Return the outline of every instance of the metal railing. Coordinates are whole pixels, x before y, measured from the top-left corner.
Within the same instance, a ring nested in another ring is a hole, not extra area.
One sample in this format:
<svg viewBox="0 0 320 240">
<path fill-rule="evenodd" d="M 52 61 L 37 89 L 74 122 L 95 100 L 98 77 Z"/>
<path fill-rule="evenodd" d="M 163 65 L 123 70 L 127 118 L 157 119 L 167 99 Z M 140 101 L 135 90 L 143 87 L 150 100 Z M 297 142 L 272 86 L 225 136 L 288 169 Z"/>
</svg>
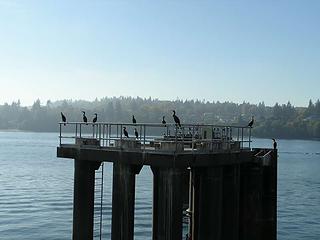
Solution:
<svg viewBox="0 0 320 240">
<path fill-rule="evenodd" d="M 155 148 L 154 150 L 158 149 L 159 144 L 163 144 L 168 143 L 175 146 L 175 150 L 179 150 L 181 146 L 192 151 L 202 149 L 213 150 L 222 146 L 222 149 L 227 150 L 231 149 L 236 145 L 238 149 L 251 149 L 251 128 L 246 126 L 219 125 L 207 124 L 181 124 L 181 128 L 173 124 L 162 124 L 144 123 L 140 124 L 124 123 L 111 123 L 99 122 L 95 123 L 73 122 L 59 122 L 59 141 L 60 145 L 65 144 L 74 144 L 76 139 L 81 138 L 98 140 L 100 147 L 119 147 L 116 142 L 129 140 L 133 141 L 140 145 L 142 150 Z M 129 137 L 124 136 L 124 126 L 128 133 Z M 138 134 L 138 138 L 134 135 L 135 130 Z"/>
</svg>

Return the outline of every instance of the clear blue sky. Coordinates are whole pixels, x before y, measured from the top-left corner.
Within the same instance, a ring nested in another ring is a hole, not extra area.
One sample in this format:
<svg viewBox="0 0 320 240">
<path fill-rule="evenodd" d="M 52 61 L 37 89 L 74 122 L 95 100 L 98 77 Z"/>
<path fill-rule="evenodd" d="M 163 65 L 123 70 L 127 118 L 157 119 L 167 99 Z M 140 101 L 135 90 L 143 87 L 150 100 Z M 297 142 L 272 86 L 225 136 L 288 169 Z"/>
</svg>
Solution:
<svg viewBox="0 0 320 240">
<path fill-rule="evenodd" d="M 44 104 L 47 99 L 86 99 L 90 100 L 107 96 L 137 96 L 173 100 L 178 99 L 199 99 L 240 102 L 245 101 L 256 103 L 263 101 L 268 105 L 290 101 L 296 106 L 307 106 L 309 98 L 315 100 L 320 98 L 320 1 L 316 0 L 232 1 L 88 1 L 41 0 L 37 1 L 0 0 L 0 104 L 20 99 L 23 105 L 30 105 L 38 97 Z"/>
</svg>

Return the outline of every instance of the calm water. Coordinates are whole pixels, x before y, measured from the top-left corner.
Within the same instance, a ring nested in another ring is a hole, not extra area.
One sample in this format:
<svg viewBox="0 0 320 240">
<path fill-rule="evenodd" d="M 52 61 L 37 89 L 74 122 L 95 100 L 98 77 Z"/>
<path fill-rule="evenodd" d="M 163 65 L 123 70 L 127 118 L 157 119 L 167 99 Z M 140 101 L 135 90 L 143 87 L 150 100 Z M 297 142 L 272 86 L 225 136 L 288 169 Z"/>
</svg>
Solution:
<svg viewBox="0 0 320 240">
<path fill-rule="evenodd" d="M 20 133 L 0 132 L 0 240 L 34 240 L 41 239 L 54 240 L 71 239 L 72 225 L 73 161 L 68 159 L 56 159 L 56 147 L 58 143 L 57 133 Z M 304 239 L 320 240 L 320 142 L 295 140 L 278 140 L 279 155 L 278 208 L 278 240 Z M 151 240 L 152 186 L 152 176 L 149 168 L 145 167 L 137 177 L 135 231 L 135 240 Z M 110 239 L 111 193 L 112 168 L 111 164 L 106 164 L 105 190 L 103 227 L 105 239 Z M 271 147 L 271 140 L 257 139 L 253 142 L 255 147 Z"/>
</svg>

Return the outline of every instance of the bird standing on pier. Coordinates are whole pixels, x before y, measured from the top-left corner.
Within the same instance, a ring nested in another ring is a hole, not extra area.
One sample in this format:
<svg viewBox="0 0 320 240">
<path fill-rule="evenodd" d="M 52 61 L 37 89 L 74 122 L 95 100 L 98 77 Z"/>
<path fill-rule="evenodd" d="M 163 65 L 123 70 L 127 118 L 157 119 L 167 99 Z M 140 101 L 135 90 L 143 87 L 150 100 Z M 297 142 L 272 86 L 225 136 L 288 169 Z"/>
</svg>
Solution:
<svg viewBox="0 0 320 240">
<path fill-rule="evenodd" d="M 176 124 L 177 125 L 180 127 L 181 127 L 180 120 L 176 115 L 176 114 L 175 110 L 171 110 L 173 111 L 173 117 Z"/>
<path fill-rule="evenodd" d="M 63 123 L 64 121 L 64 126 L 66 126 L 66 119 L 65 115 L 61 112 L 61 116 Z"/>
<path fill-rule="evenodd" d="M 248 127 L 252 128 L 251 127 L 253 126 L 254 122 L 254 116 L 252 116 L 252 118 L 250 122 L 248 123 Z"/>
<path fill-rule="evenodd" d="M 166 125 L 164 124 L 166 124 L 165 118 L 164 120 L 165 116 L 163 116 L 162 120 L 162 124 Z"/>
<path fill-rule="evenodd" d="M 93 123 L 96 123 L 97 121 L 97 113 L 93 114 L 96 116 L 93 118 Z"/>
<path fill-rule="evenodd" d="M 133 114 L 132 117 L 132 123 L 135 124 L 136 124 L 136 120 Z"/>
<path fill-rule="evenodd" d="M 137 129 L 135 128 L 134 128 L 134 133 L 136 137 L 137 140 L 139 136 Z"/>
<path fill-rule="evenodd" d="M 123 127 L 123 132 L 126 137 L 129 138 L 128 131 L 127 133 L 126 127 Z"/>
<path fill-rule="evenodd" d="M 274 150 L 277 149 L 277 143 L 275 139 L 273 138 L 272 137 L 273 142 L 273 146 Z"/>
<path fill-rule="evenodd" d="M 83 115 L 83 123 L 84 121 L 87 125 L 87 118 L 85 114 L 85 111 L 82 111 Z"/>
</svg>

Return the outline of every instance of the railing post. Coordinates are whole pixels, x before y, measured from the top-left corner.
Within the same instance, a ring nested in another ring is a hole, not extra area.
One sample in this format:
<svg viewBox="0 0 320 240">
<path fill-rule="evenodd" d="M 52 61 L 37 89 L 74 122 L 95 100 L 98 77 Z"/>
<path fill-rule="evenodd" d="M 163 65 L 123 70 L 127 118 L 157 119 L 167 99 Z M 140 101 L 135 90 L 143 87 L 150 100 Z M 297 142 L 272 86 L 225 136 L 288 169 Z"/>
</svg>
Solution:
<svg viewBox="0 0 320 240">
<path fill-rule="evenodd" d="M 175 132 L 175 151 L 177 151 L 177 128 L 178 128 L 176 123 Z"/>
<path fill-rule="evenodd" d="M 249 129 L 249 147 L 251 150 L 251 126 Z"/>
<path fill-rule="evenodd" d="M 182 143 L 184 147 L 184 141 L 185 133 L 184 129 L 185 131 L 184 127 L 185 126 L 181 127 L 182 129 Z"/>
<path fill-rule="evenodd" d="M 144 141 L 143 139 L 144 147 L 143 149 L 145 150 L 146 142 L 146 126 L 144 123 L 143 127 L 144 125 L 144 139 L 143 137 Z"/>
<path fill-rule="evenodd" d="M 211 151 L 213 151 L 213 126 L 211 126 L 211 145 L 210 143 L 211 147 Z"/>
<path fill-rule="evenodd" d="M 242 150 L 244 148 L 243 143 L 243 136 L 244 138 L 243 133 L 243 127 L 241 127 L 241 144 L 242 148 L 241 146 Z"/>
<path fill-rule="evenodd" d="M 240 128 L 238 126 L 237 131 L 238 129 L 237 137 L 237 141 L 239 141 L 240 135 Z"/>
<path fill-rule="evenodd" d="M 112 125 L 110 123 L 108 126 L 108 139 L 109 139 L 108 143 L 109 141 L 108 146 L 110 146 L 111 140 L 111 129 Z"/>
<path fill-rule="evenodd" d="M 142 125 L 140 123 L 140 129 L 139 136 L 141 142 L 142 136 Z"/>
<path fill-rule="evenodd" d="M 194 128 L 194 124 L 192 127 L 192 146 L 191 144 L 192 148 L 192 153 L 194 150 L 194 138 L 195 140 L 194 135 L 195 133 Z"/>
<path fill-rule="evenodd" d="M 121 143 L 119 144 L 122 144 L 122 137 L 123 129 L 122 131 L 123 127 L 121 123 L 120 125 L 120 141 Z M 117 124 L 117 128 L 118 130 L 118 126 Z"/>
<path fill-rule="evenodd" d="M 61 129 L 62 127 L 60 122 L 59 125 L 59 130 L 60 128 L 59 132 L 60 130 L 59 139 L 59 143 L 61 147 L 61 141 L 62 135 L 61 137 L 62 132 L 61 134 Z"/>
<path fill-rule="evenodd" d="M 118 127 L 119 127 L 117 123 L 116 126 L 117 127 L 116 134 L 116 138 L 119 138 L 119 132 Z M 122 136 L 122 131 L 121 134 Z"/>
</svg>

